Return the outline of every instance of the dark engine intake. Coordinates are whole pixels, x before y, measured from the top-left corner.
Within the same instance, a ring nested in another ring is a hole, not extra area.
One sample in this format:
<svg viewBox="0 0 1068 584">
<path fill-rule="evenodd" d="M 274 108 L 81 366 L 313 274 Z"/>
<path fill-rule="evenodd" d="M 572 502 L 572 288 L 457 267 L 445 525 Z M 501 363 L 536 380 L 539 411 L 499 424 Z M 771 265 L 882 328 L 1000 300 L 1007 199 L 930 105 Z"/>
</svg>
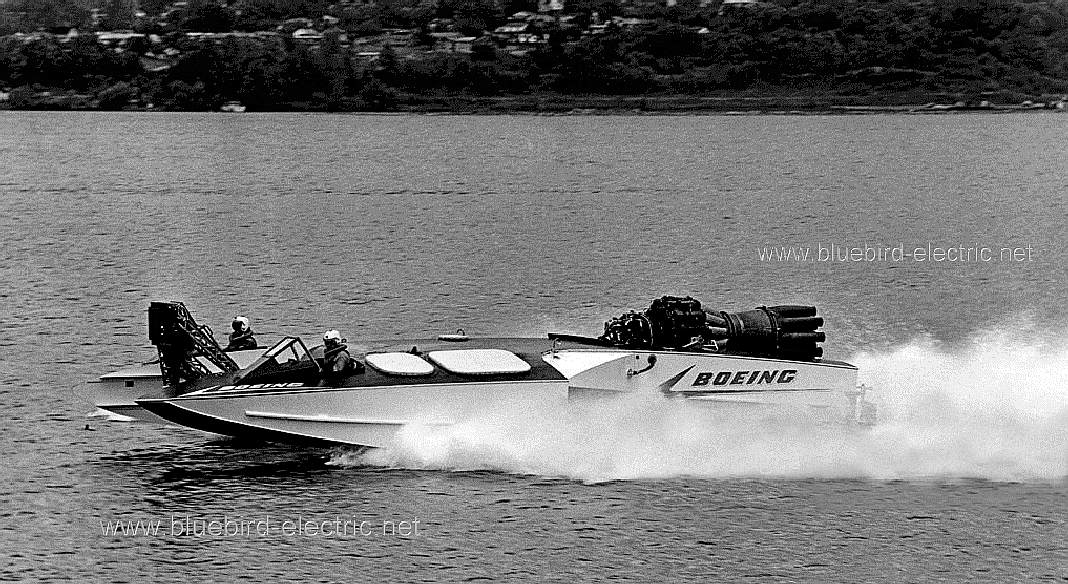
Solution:
<svg viewBox="0 0 1068 584">
<path fill-rule="evenodd" d="M 665 296 L 653 301 L 649 308 L 641 312 L 632 311 L 606 322 L 604 334 L 599 339 L 616 347 L 631 348 L 704 350 L 710 349 L 725 353 L 803 360 L 812 360 L 822 356 L 822 348 L 817 345 L 825 341 L 825 334 L 818 330 L 824 322 L 813 306 L 782 305 L 778 306 L 761 306 L 756 309 L 737 312 L 703 310 L 700 301 L 690 297 Z"/>
</svg>

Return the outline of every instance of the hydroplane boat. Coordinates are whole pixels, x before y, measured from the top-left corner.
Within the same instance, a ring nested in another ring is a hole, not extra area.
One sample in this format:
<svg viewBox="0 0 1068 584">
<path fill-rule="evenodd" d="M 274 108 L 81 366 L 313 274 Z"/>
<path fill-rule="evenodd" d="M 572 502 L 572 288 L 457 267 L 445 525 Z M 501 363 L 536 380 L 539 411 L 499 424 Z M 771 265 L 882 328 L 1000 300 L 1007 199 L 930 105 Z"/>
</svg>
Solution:
<svg viewBox="0 0 1068 584">
<path fill-rule="evenodd" d="M 873 412 L 857 385 L 857 367 L 822 357 L 823 320 L 812 306 L 765 306 L 741 312 L 708 311 L 694 298 L 664 296 L 641 312 L 632 311 L 606 322 L 602 335 L 591 337 L 551 333 L 545 338 L 473 338 L 463 333 L 428 339 L 363 343 L 349 347 L 359 367 L 336 375 L 325 366 L 322 345 L 309 348 L 300 337 L 287 336 L 246 365 L 240 365 L 199 330 L 185 306 L 177 302 L 153 302 L 149 310 L 150 341 L 158 348 L 164 392 L 134 400 L 136 405 L 163 420 L 204 431 L 247 439 L 318 446 L 385 447 L 405 425 L 449 426 L 495 411 L 555 410 L 577 400 L 639 395 L 715 407 L 751 406 L 794 409 L 820 413 L 821 418 L 850 422 L 867 421 Z"/>
</svg>

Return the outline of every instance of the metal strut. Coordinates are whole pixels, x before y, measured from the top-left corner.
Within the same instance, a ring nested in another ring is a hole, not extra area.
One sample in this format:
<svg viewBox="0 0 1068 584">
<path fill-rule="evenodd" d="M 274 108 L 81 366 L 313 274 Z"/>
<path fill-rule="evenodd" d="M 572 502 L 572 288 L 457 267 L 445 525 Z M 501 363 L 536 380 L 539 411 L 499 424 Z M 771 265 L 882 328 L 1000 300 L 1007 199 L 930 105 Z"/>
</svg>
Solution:
<svg viewBox="0 0 1068 584">
<path fill-rule="evenodd" d="M 160 358 L 160 368 L 166 386 L 176 386 L 212 372 L 196 357 L 203 357 L 222 371 L 237 371 L 241 368 L 225 353 L 215 340 L 210 327 L 198 325 L 182 302 L 152 302 L 149 308 L 149 339 L 157 347 Z"/>
</svg>

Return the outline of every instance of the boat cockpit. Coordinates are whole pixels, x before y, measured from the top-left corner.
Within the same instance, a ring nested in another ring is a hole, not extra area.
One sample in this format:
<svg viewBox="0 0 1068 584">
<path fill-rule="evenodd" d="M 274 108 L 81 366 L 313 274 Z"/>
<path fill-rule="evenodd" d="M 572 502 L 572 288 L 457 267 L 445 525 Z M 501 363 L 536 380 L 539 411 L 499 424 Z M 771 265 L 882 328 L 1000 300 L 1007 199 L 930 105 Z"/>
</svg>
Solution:
<svg viewBox="0 0 1068 584">
<path fill-rule="evenodd" d="M 280 382 L 311 381 L 321 377 L 322 371 L 319 361 L 313 357 L 312 351 L 307 348 L 299 337 L 285 337 L 264 353 L 261 357 L 239 373 L 236 381 L 243 383 L 271 383 Z"/>
</svg>

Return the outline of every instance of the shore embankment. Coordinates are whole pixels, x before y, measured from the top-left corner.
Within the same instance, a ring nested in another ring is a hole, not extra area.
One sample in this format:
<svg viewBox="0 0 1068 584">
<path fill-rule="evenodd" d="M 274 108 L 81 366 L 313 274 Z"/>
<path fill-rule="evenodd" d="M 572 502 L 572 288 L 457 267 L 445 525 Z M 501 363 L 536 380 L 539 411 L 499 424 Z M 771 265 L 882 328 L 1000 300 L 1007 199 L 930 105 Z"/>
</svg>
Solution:
<svg viewBox="0 0 1068 584">
<path fill-rule="evenodd" d="M 370 104 L 354 98 L 331 102 L 326 100 L 296 101 L 265 107 L 252 103 L 242 106 L 247 112 L 342 112 L 365 113 L 452 114 L 611 115 L 731 115 L 790 114 L 794 115 L 929 114 L 973 112 L 1000 113 L 1031 112 L 1066 112 L 1068 100 L 1061 96 L 1037 96 L 1033 99 L 1010 103 L 984 100 L 970 101 L 948 98 L 944 95 L 895 94 L 849 95 L 823 94 L 747 94 L 706 95 L 664 94 L 626 95 L 539 93 L 485 96 L 466 93 L 394 94 L 387 101 Z M 173 110 L 134 100 L 122 105 L 105 107 L 91 95 L 66 92 L 50 92 L 44 91 L 21 101 L 20 105 L 0 101 L 0 109 L 58 111 L 82 110 L 163 111 L 219 111 L 221 104 L 207 104 L 198 109 Z"/>
</svg>

